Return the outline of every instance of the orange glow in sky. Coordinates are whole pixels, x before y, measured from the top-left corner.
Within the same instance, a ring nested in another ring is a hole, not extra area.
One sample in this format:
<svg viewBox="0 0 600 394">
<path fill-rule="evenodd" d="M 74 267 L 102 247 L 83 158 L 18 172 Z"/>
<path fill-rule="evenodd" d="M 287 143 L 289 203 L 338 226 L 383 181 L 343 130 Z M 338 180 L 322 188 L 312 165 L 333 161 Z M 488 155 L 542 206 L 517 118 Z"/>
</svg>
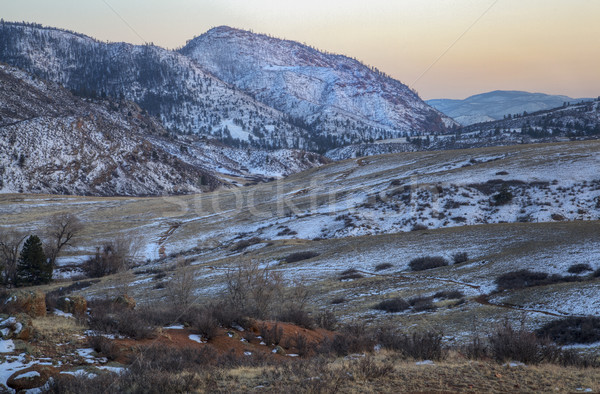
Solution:
<svg viewBox="0 0 600 394">
<path fill-rule="evenodd" d="M 2 18 L 8 21 L 26 21 L 73 30 L 104 40 L 138 43 L 149 42 L 168 48 L 179 48 L 189 39 L 215 26 L 226 25 L 302 42 L 321 49 L 354 57 L 389 74 L 417 90 L 423 98 L 460 98 L 492 90 L 521 90 L 568 95 L 572 97 L 598 97 L 600 91 L 600 0 L 370 0 L 349 0 L 339 1 L 317 0 L 291 1 L 285 0 L 172 0 L 168 2 L 155 0 L 22 0 L 14 1 L 2 0 Z"/>
</svg>

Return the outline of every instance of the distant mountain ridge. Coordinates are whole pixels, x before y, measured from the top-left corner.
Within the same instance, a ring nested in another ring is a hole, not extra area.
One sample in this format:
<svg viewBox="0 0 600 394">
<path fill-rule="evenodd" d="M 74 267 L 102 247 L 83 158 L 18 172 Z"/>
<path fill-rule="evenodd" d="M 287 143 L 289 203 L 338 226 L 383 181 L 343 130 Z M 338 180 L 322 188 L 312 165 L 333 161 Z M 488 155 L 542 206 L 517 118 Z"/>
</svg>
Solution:
<svg viewBox="0 0 600 394">
<path fill-rule="evenodd" d="M 278 80 L 305 78 L 302 83 L 311 97 L 320 96 L 312 105 L 305 98 L 290 99 L 297 92 L 284 89 L 267 89 L 271 84 L 267 83 L 264 92 L 239 87 L 223 76 L 239 74 L 241 61 L 247 66 L 265 63 L 253 44 L 263 36 L 231 29 L 244 37 L 244 42 L 234 39 L 236 46 L 222 47 L 223 28 L 211 31 L 193 40 L 178 53 L 150 45 L 134 45 L 123 43 L 104 43 L 80 34 L 38 25 L 5 22 L 0 24 L 0 60 L 44 79 L 59 83 L 81 96 L 122 98 L 136 102 L 143 109 L 159 118 L 167 129 L 180 134 L 195 134 L 215 138 L 231 146 L 244 147 L 249 146 L 268 149 L 295 148 L 323 152 L 334 147 L 404 134 L 440 133 L 455 125 L 454 121 L 427 105 L 403 84 L 369 69 L 356 61 L 342 56 L 327 55 L 300 44 L 282 40 L 270 41 L 272 45 L 263 49 L 268 54 L 273 54 L 274 42 L 286 49 L 292 46 L 302 56 L 289 58 L 299 62 L 303 56 L 310 70 L 301 72 L 280 72 L 275 69 L 282 64 L 273 62 L 274 71 L 264 71 Z M 199 44 L 205 45 L 210 37 L 215 40 L 215 46 L 221 49 L 221 59 L 230 59 L 232 48 L 246 48 L 257 56 L 255 61 L 246 56 L 237 58 L 230 73 L 219 73 L 198 55 Z M 334 83 L 323 81 L 326 88 L 319 90 L 313 80 L 333 76 L 338 78 Z M 255 86 L 257 73 L 250 73 L 247 86 Z M 355 73 L 357 78 L 340 78 Z"/>
<path fill-rule="evenodd" d="M 310 125 L 311 130 L 317 134 L 327 134 L 344 137 L 354 133 L 357 141 L 366 140 L 360 136 L 372 138 L 390 138 L 417 132 L 440 133 L 455 125 L 454 121 L 428 106 L 407 86 L 355 60 L 342 55 L 327 54 L 297 42 L 275 38 L 225 26 L 220 26 L 212 29 L 188 42 L 179 52 L 193 59 L 204 69 L 260 101 Z"/>
<path fill-rule="evenodd" d="M 451 117 L 463 125 L 469 125 L 477 123 L 503 119 L 505 115 L 521 114 L 524 112 L 532 112 L 560 107 L 565 103 L 573 103 L 591 99 L 575 99 L 567 96 L 559 95 L 550 95 L 542 93 L 533 93 L 522 91 L 507 91 L 495 90 L 497 91 L 488 92 L 471 96 L 463 100 L 447 99 L 437 99 L 427 100 L 427 103 L 442 112 Z"/>
</svg>

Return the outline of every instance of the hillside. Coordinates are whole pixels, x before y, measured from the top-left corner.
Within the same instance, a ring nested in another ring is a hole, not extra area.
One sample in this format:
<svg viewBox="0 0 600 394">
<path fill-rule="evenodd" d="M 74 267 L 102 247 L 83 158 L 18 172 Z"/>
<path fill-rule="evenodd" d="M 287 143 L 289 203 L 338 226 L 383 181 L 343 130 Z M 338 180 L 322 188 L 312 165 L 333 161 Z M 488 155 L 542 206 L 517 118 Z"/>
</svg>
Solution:
<svg viewBox="0 0 600 394">
<path fill-rule="evenodd" d="M 299 151 L 247 151 L 192 137 L 172 137 L 158 121 L 133 103 L 121 100 L 82 99 L 56 84 L 43 81 L 17 69 L 0 64 L 0 193 L 24 192 L 87 195 L 156 195 L 204 192 L 233 183 L 242 183 L 287 175 L 327 162 L 318 155 Z"/>
<path fill-rule="evenodd" d="M 573 377 L 556 365 L 597 366 L 598 332 L 592 330 L 590 341 L 576 328 L 565 348 L 532 348 L 552 351 L 553 359 L 530 356 L 532 332 L 549 323 L 593 319 L 600 313 L 600 278 L 598 229 L 600 216 L 599 141 L 575 141 L 562 143 L 523 145 L 464 150 L 391 154 L 332 163 L 272 182 L 202 194 L 151 198 L 112 198 L 14 194 L 0 195 L 0 211 L 6 228 L 38 233 L 50 216 L 58 212 L 73 212 L 85 224 L 75 247 L 66 249 L 55 270 L 56 278 L 77 278 L 35 289 L 89 299 L 91 314 L 89 331 L 65 322 L 75 322 L 65 308 L 41 319 L 68 327 L 69 341 L 40 324 L 39 332 L 48 334 L 34 349 L 46 344 L 43 355 L 65 360 L 56 370 L 83 374 L 100 382 L 102 367 L 121 368 L 128 363 L 126 355 L 141 354 L 146 363 L 178 373 L 183 359 L 192 364 L 243 367 L 247 388 L 278 382 L 303 366 L 322 366 L 324 356 L 330 368 L 342 368 L 344 380 L 350 367 L 357 379 L 372 370 L 368 384 L 389 382 L 392 388 L 407 382 L 381 378 L 410 373 L 414 390 L 461 388 L 466 375 L 471 387 L 509 391 L 518 383 L 524 391 L 557 389 L 569 392 L 581 387 L 596 389 L 596 383 L 582 379 L 598 369 L 572 369 Z M 135 263 L 127 270 L 100 278 L 82 280 L 82 264 L 95 256 L 96 248 L 125 239 L 132 240 L 130 252 Z M 526 347 L 508 355 L 493 353 L 473 354 L 468 346 L 491 342 L 493 332 L 512 333 L 508 340 L 527 339 Z M 11 339 L 3 340 L 12 366 L 24 374 L 39 361 L 36 357 L 21 361 Z M 254 314 L 246 300 L 271 294 L 265 315 Z M 272 361 L 279 368 L 288 358 L 292 363 L 272 378 L 256 368 Z M 294 380 L 305 381 L 308 376 L 320 376 L 329 383 L 332 369 L 310 370 Z M 125 293 L 137 303 L 137 307 L 115 306 L 114 298 Z M 323 316 L 341 331 L 333 333 L 314 328 Z M 438 265 L 420 271 L 414 261 L 437 261 Z M 312 325 L 308 328 L 264 320 L 264 316 L 281 321 Z M 546 370 L 554 371 L 551 382 L 536 380 Z M 448 359 L 428 349 L 451 348 Z M 411 337 L 420 354 L 406 354 Z M 219 382 L 221 388 L 233 381 L 226 374 Z M 224 300 L 242 309 L 236 316 Z M 142 376 L 134 363 L 129 367 L 134 376 Z M 381 372 L 384 365 L 393 365 L 387 375 Z M 501 330 L 509 324 L 519 331 Z M 278 283 L 282 292 L 270 293 Z M 554 364 L 537 366 L 541 359 Z M 450 377 L 460 372 L 460 382 Z"/>
<path fill-rule="evenodd" d="M 575 99 L 570 97 L 559 95 L 551 95 L 540 93 L 533 93 L 521 91 L 501 91 L 499 90 L 471 96 L 463 100 L 449 99 L 437 99 L 427 100 L 428 104 L 465 126 L 477 123 L 503 119 L 506 115 L 522 114 L 525 112 L 533 112 L 561 107 L 566 103 L 575 103 L 583 100 L 588 101 L 592 99 Z"/>
<path fill-rule="evenodd" d="M 191 42 L 178 53 L 150 45 L 139 46 L 123 43 L 105 43 L 77 33 L 32 24 L 2 23 L 0 27 L 0 61 L 18 67 L 43 79 L 59 83 L 81 96 L 122 98 L 135 102 L 143 109 L 160 119 L 166 129 L 181 134 L 194 134 L 217 139 L 228 145 L 238 147 L 250 146 L 267 149 L 292 148 L 323 152 L 330 148 L 380 138 L 388 138 L 408 133 L 439 133 L 456 124 L 423 102 L 403 84 L 370 69 L 356 61 L 342 56 L 327 55 L 296 43 L 270 39 L 262 43 L 272 56 L 285 48 L 286 62 L 269 67 L 269 58 L 237 58 L 234 63 L 257 68 L 246 77 L 254 81 L 246 88 L 198 57 L 205 51 L 199 45 L 208 45 L 215 56 L 223 60 L 232 56 L 230 50 L 237 51 L 236 45 L 250 45 L 246 50 L 258 54 L 250 44 L 263 36 L 253 37 L 250 33 L 232 30 L 242 37 L 251 39 L 224 43 L 218 29 L 201 36 Z M 252 71 L 246 68 L 231 72 L 244 73 Z M 280 89 L 283 79 L 290 90 Z M 262 80 L 271 80 L 263 87 Z M 298 49 L 298 56 L 290 56 Z"/>
<path fill-rule="evenodd" d="M 180 52 L 195 60 L 202 67 L 226 82 L 247 93 L 260 101 L 285 113 L 302 124 L 308 125 L 312 133 L 323 136 L 328 135 L 345 142 L 359 142 L 380 137 L 391 138 L 406 134 L 444 132 L 456 123 L 431 108 L 404 84 L 345 56 L 327 54 L 296 42 L 278 39 L 221 25 L 190 41 Z"/>
<path fill-rule="evenodd" d="M 201 69 L 185 56 L 151 45 L 136 46 L 124 43 L 104 43 L 76 33 L 33 25 L 2 23 L 0 27 L 0 61 L 18 67 L 43 79 L 59 83 L 81 96 L 123 98 L 137 103 L 140 107 L 161 120 L 165 128 L 180 133 L 190 133 L 213 137 L 232 144 L 247 144 L 251 135 L 255 140 L 253 145 L 270 148 L 285 148 L 295 146 L 294 139 L 298 139 L 305 132 L 285 121 L 283 114 L 258 102 L 234 89 Z"/>
</svg>

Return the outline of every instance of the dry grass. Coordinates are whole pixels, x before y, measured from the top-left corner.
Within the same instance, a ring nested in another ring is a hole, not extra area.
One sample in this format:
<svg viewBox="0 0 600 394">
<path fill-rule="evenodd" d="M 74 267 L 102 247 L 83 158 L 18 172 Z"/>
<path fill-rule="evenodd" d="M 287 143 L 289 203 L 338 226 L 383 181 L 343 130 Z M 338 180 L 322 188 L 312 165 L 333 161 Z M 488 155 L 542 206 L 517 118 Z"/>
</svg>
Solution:
<svg viewBox="0 0 600 394">
<path fill-rule="evenodd" d="M 47 316 L 33 319 L 32 324 L 36 331 L 44 341 L 55 344 L 59 343 L 63 343 L 75 340 L 80 336 L 82 336 L 86 328 L 82 325 L 78 323 L 76 319 L 63 317 L 54 315 L 49 315 Z"/>
</svg>

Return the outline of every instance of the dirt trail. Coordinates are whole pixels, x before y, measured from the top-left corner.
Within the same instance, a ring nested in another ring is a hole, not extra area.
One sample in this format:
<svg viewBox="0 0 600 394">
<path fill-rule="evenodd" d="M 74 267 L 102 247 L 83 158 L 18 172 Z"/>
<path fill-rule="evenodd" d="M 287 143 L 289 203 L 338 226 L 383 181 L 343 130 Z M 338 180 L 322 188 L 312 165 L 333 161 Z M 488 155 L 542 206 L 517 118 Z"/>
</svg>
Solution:
<svg viewBox="0 0 600 394">
<path fill-rule="evenodd" d="M 158 240 L 159 249 L 158 251 L 159 257 L 166 257 L 166 245 L 165 247 L 166 242 L 171 235 L 181 226 L 181 224 L 177 222 L 173 222 L 175 223 L 168 223 L 169 225 L 169 229 L 165 231 L 165 232 L 161 234 Z"/>
</svg>

